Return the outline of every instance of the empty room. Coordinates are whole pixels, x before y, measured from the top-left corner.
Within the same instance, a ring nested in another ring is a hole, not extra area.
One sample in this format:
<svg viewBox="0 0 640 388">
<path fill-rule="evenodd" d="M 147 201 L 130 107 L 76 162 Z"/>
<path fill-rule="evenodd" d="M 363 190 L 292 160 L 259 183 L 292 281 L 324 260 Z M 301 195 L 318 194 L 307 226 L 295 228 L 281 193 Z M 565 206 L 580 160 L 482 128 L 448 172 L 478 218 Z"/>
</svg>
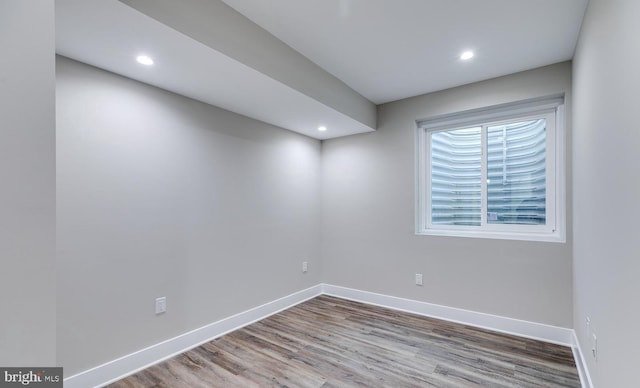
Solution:
<svg viewBox="0 0 640 388">
<path fill-rule="evenodd" d="M 638 386 L 640 299 L 640 136 L 636 115 L 640 85 L 640 0 L 3 0 L 0 4 L 0 179 L 0 386 L 101 387 L 551 387 L 622 388 Z"/>
</svg>

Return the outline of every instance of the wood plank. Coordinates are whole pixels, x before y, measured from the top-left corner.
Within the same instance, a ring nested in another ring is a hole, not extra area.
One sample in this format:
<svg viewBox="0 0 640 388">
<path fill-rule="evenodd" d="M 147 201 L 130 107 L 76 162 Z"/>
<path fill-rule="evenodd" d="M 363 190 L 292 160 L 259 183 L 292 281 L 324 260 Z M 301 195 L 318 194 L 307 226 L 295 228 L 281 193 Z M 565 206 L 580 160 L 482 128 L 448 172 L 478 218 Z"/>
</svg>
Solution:
<svg viewBox="0 0 640 388">
<path fill-rule="evenodd" d="M 579 377 L 570 348 L 472 327 L 327 296 L 320 296 L 198 347 L 112 384 L 110 388 L 218 387 L 488 387 L 580 387 Z"/>
</svg>

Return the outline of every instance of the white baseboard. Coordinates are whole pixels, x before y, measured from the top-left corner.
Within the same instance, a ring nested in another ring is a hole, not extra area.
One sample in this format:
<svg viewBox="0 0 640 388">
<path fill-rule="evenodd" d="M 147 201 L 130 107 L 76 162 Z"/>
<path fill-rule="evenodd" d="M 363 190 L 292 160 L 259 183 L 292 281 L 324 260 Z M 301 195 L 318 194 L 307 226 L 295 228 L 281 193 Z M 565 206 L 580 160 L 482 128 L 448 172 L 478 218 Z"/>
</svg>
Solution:
<svg viewBox="0 0 640 388">
<path fill-rule="evenodd" d="M 582 387 L 585 388 L 593 388 L 593 384 L 588 370 L 587 364 L 575 331 L 573 337 L 574 343 L 572 347 L 573 351 L 574 358 L 579 375 Z"/>
<path fill-rule="evenodd" d="M 322 288 L 323 294 L 332 295 L 342 298 L 379 306 L 426 316 L 513 335 L 571 347 L 574 343 L 573 329 L 559 327 L 499 316 L 439 305 L 413 300 L 331 285 L 323 284 Z"/>
<path fill-rule="evenodd" d="M 162 361 L 184 352 L 216 338 L 274 314 L 319 295 L 323 292 L 320 284 L 292 294 L 191 331 L 125 356 L 64 379 L 64 388 L 77 388 L 98 387 L 106 385 Z"/>
<path fill-rule="evenodd" d="M 576 338 L 574 330 L 570 329 L 461 309 L 396 297 L 327 284 L 320 284 L 191 331 L 64 379 L 64 388 L 76 388 L 99 387 L 106 385 L 228 333 L 250 324 L 322 294 L 440 319 L 518 336 L 572 347 L 583 388 L 593 388 L 584 358 Z"/>
</svg>

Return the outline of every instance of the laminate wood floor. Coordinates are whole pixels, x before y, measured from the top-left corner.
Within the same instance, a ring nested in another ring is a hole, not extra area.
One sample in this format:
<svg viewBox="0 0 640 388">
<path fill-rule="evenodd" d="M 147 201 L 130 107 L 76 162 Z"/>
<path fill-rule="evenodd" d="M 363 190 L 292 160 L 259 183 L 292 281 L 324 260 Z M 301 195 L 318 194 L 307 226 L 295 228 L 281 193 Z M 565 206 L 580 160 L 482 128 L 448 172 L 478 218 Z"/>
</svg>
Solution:
<svg viewBox="0 0 640 388">
<path fill-rule="evenodd" d="M 327 296 L 320 296 L 226 335 L 112 384 L 110 388 L 169 387 L 449 387 L 581 387 L 571 348 L 503 334 Z"/>
</svg>

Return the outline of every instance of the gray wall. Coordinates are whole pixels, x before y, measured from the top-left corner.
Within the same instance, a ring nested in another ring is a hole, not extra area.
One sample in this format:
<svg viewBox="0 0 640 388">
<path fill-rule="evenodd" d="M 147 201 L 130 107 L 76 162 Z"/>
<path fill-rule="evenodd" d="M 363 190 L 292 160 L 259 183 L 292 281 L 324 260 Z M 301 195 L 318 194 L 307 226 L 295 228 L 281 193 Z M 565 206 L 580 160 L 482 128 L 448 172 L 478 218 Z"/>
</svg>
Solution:
<svg viewBox="0 0 640 388">
<path fill-rule="evenodd" d="M 596 387 L 637 387 L 640 335 L 638 331 L 640 286 L 640 183 L 640 132 L 638 128 L 638 91 L 640 87 L 640 54 L 637 49 L 637 42 L 640 35 L 640 2 L 633 0 L 591 0 L 583 26 L 574 61 L 575 123 L 574 159 L 575 198 L 574 202 L 575 226 L 574 237 L 575 329 Z M 598 362 L 591 355 L 591 331 L 598 336 Z M 586 326 L 586 317 L 591 317 L 591 329 Z"/>
<path fill-rule="evenodd" d="M 320 142 L 312 139 L 241 116 L 60 57 L 57 62 L 57 227 L 58 261 L 58 360 L 67 376 L 264 303 L 319 283 Z M 168 313 L 158 316 L 154 315 L 154 300 L 160 296 L 167 296 Z M 309 273 L 301 274 L 301 261 L 309 260 Z"/>
<path fill-rule="evenodd" d="M 572 293 L 571 222 L 567 231 L 568 244 L 427 236 L 415 236 L 414 215 L 414 150 L 415 120 L 437 115 L 559 93 L 567 93 L 567 109 L 571 104 L 571 64 L 567 62 L 500 78 L 386 104 L 379 107 L 378 116 L 379 129 L 374 133 L 329 140 L 323 143 L 322 179 L 323 189 L 323 280 L 328 283 L 476 311 L 565 327 L 572 327 Z M 414 284 L 414 273 L 424 273 L 424 287 L 419 287 Z M 571 198 L 570 174 L 568 174 L 567 197 Z M 568 119 L 568 144 L 570 144 L 571 123 Z M 567 219 L 571 219 L 570 202 Z"/>
<path fill-rule="evenodd" d="M 55 366 L 55 286 L 55 133 L 54 12 L 54 2 L 46 0 L 3 0 L 0 4 L 0 115 L 2 122 L 0 133 L 0 328 L 0 366 Z"/>
</svg>

